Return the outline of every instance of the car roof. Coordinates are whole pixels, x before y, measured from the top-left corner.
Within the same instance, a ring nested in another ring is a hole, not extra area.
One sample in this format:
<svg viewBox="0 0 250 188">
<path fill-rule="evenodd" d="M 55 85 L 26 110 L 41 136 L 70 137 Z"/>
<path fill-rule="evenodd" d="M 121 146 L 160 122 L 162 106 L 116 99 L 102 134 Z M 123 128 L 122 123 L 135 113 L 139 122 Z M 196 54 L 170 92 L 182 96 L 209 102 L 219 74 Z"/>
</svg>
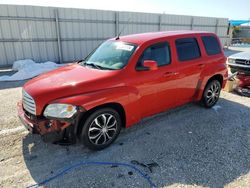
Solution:
<svg viewBox="0 0 250 188">
<path fill-rule="evenodd" d="M 201 31 L 194 31 L 186 30 L 188 31 L 181 30 L 177 30 L 179 31 L 166 31 L 156 32 L 152 32 L 137 34 L 128 35 L 124 36 L 120 36 L 118 40 L 125 42 L 132 43 L 140 45 L 144 43 L 155 39 L 168 37 L 175 36 L 181 36 L 189 34 L 205 34 L 203 33 L 210 34 L 215 34 L 211 32 Z M 114 38 L 110 40 L 115 40 L 115 38 Z"/>
</svg>

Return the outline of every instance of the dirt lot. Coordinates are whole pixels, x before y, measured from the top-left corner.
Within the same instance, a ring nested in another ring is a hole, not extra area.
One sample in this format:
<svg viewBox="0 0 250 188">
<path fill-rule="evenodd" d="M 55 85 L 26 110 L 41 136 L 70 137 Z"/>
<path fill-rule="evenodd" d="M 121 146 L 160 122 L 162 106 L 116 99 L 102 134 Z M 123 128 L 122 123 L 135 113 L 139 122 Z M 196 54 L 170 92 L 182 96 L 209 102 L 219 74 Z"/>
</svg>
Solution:
<svg viewBox="0 0 250 188">
<path fill-rule="evenodd" d="M 80 144 L 69 146 L 61 146 L 43 143 L 39 136 L 28 134 L 16 117 L 16 103 L 21 97 L 21 86 L 23 82 L 15 83 L 0 83 L 0 90 L 0 163 L 0 187 L 26 187 L 53 176 L 68 166 L 83 161 L 123 162 L 130 164 L 132 160 L 143 164 L 154 163 L 151 173 L 148 168 L 135 164 L 140 169 L 151 177 L 153 182 L 159 187 L 238 187 L 250 187 L 250 98 L 240 96 L 223 92 L 220 100 L 214 109 L 205 109 L 196 104 L 189 104 L 144 120 L 131 128 L 124 130 L 112 146 L 102 151 L 94 152 L 87 149 Z M 44 187 L 149 187 L 148 182 L 132 170 L 124 167 L 91 165 L 72 170 L 63 176 L 45 184 Z"/>
</svg>

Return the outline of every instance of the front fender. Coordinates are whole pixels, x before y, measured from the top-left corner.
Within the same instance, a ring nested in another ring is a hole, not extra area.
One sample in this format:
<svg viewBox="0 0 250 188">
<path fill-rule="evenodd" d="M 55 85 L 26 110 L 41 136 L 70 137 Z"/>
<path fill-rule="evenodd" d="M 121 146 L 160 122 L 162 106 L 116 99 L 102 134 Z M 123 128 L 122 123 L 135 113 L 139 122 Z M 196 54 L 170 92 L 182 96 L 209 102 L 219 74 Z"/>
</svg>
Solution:
<svg viewBox="0 0 250 188">
<path fill-rule="evenodd" d="M 139 121 L 141 116 L 138 103 L 139 99 L 138 91 L 136 88 L 127 86 L 117 86 L 119 87 L 115 87 L 96 91 L 77 95 L 64 98 L 58 99 L 52 102 L 59 103 L 64 103 L 71 104 L 79 106 L 81 106 L 87 111 L 92 109 L 98 106 L 110 103 L 117 103 L 121 105 L 124 109 L 126 118 L 126 126 L 128 126 L 134 124 L 134 123 Z"/>
</svg>

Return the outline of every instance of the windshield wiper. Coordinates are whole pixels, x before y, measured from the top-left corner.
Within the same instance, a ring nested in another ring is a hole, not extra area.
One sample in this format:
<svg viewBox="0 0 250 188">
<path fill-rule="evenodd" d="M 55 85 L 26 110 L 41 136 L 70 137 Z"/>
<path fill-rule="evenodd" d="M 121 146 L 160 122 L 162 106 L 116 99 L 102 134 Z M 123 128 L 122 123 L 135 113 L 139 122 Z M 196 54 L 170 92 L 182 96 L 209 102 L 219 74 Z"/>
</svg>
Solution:
<svg viewBox="0 0 250 188">
<path fill-rule="evenodd" d="M 118 70 L 116 69 L 106 67 L 102 67 L 102 69 L 107 70 Z"/>
<path fill-rule="evenodd" d="M 85 61 L 84 65 L 92 66 L 93 67 L 97 69 L 102 69 L 102 67 L 97 65 L 93 63 L 86 63 Z"/>
<path fill-rule="evenodd" d="M 94 63 L 88 63 L 84 62 L 84 65 L 88 65 L 100 70 L 117 70 L 115 69 L 114 69 L 106 67 L 101 66 Z"/>
</svg>

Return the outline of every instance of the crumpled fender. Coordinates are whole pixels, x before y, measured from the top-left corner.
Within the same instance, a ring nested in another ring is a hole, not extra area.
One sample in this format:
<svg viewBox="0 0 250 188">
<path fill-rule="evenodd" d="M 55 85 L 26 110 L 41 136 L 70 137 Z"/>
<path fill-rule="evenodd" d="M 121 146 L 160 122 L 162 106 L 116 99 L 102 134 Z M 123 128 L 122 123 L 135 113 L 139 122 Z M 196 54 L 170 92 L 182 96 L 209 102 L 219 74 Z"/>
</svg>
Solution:
<svg viewBox="0 0 250 188">
<path fill-rule="evenodd" d="M 109 103 L 117 103 L 121 105 L 124 109 L 126 118 L 126 127 L 127 127 L 139 121 L 141 117 L 140 111 L 139 108 L 139 95 L 137 89 L 133 87 L 127 86 L 116 86 L 118 87 L 114 87 L 100 90 L 86 93 L 59 99 L 52 101 L 52 103 L 64 103 L 71 104 L 83 107 L 87 111 L 98 106 L 103 105 Z"/>
</svg>

